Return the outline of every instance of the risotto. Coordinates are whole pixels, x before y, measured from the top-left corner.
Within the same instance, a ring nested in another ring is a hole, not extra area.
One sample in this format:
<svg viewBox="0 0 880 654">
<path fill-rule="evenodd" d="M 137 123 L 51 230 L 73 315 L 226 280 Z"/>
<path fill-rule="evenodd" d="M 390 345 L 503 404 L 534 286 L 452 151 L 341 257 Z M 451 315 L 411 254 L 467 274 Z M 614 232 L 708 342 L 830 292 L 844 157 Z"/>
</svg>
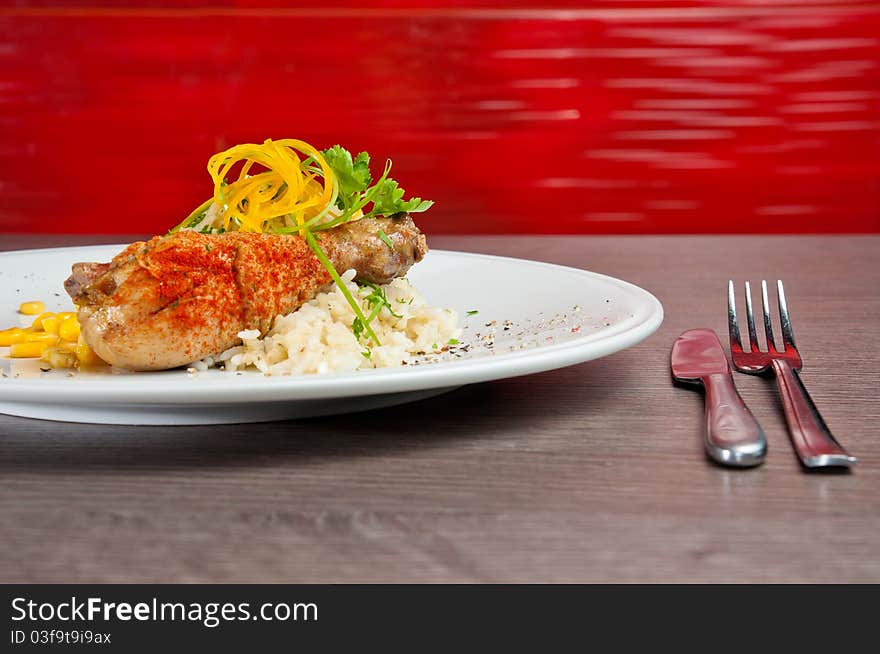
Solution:
<svg viewBox="0 0 880 654">
<path fill-rule="evenodd" d="M 218 364 L 233 372 L 253 366 L 267 375 L 288 375 L 354 371 L 358 369 L 393 367 L 400 366 L 415 356 L 443 352 L 461 333 L 454 310 L 429 306 L 418 291 L 404 278 L 398 278 L 383 286 L 360 286 L 353 281 L 356 271 L 350 270 L 341 275 L 346 287 L 359 302 L 365 315 L 377 312 L 369 325 L 382 345 L 374 345 L 366 334 L 354 328 L 356 315 L 338 286 L 320 294 L 293 313 L 277 317 L 272 329 L 262 339 L 256 329 L 238 333 L 244 344 L 227 350 L 215 358 L 205 359 L 193 365 L 199 370 Z"/>
</svg>

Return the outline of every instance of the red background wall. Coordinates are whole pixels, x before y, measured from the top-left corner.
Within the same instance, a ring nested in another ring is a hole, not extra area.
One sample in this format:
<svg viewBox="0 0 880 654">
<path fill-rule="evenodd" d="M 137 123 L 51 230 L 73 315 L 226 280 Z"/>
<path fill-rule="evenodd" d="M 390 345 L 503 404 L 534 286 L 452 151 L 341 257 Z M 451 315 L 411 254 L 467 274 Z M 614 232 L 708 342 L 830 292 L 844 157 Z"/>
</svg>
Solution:
<svg viewBox="0 0 880 654">
<path fill-rule="evenodd" d="M 0 6 L 0 232 L 161 232 L 177 222 L 212 192 L 205 165 L 210 154 L 238 142 L 298 136 L 321 148 L 339 142 L 353 150 L 368 149 L 376 162 L 392 156 L 395 176 L 408 191 L 438 202 L 421 223 L 428 232 L 877 232 L 880 223 L 880 8 L 864 2 L 759 2 L 610 0 L 594 3 L 557 2 L 552 10 L 535 3 L 477 1 L 356 3 L 330 0 L 311 10 L 271 1 L 249 2 L 19 2 Z"/>
</svg>

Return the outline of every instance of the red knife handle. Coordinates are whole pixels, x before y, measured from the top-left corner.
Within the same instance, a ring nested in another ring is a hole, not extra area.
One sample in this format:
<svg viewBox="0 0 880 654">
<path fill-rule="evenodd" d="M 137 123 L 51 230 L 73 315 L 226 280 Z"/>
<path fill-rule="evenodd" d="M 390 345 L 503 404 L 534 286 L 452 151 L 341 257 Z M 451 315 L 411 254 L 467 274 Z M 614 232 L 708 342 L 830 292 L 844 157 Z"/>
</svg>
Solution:
<svg viewBox="0 0 880 654">
<path fill-rule="evenodd" d="M 728 372 L 708 375 L 702 379 L 706 390 L 706 413 L 707 417 L 706 448 L 709 457 L 722 464 L 739 467 L 750 467 L 762 463 L 767 449 L 767 442 L 764 432 L 741 398 L 734 385 L 732 375 Z"/>
<path fill-rule="evenodd" d="M 809 468 L 817 468 L 833 466 L 850 466 L 857 462 L 856 458 L 849 454 L 835 439 L 828 428 L 797 373 L 787 361 L 775 358 L 772 363 L 781 394 L 785 414 L 793 446 L 803 465 Z"/>
</svg>

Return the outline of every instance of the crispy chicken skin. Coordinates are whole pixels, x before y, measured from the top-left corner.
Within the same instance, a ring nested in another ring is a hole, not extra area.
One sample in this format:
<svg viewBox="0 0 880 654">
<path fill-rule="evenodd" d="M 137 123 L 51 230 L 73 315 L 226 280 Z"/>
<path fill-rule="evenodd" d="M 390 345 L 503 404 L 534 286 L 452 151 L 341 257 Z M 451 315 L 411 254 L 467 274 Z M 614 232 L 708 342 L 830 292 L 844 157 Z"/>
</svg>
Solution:
<svg viewBox="0 0 880 654">
<path fill-rule="evenodd" d="M 103 360 L 115 366 L 132 370 L 159 370 L 177 367 L 218 353 L 240 342 L 237 333 L 248 328 L 267 333 L 277 315 L 293 312 L 331 282 L 331 278 L 302 238 L 298 236 L 231 232 L 216 236 L 185 231 L 133 243 L 108 263 L 76 263 L 64 286 L 79 308 L 78 316 L 85 341 Z M 355 269 L 357 279 L 382 285 L 403 274 L 427 252 L 426 240 L 407 214 L 392 217 L 356 221 L 320 233 L 320 245 L 338 271 Z M 393 250 L 377 236 L 380 229 L 392 240 Z"/>
</svg>

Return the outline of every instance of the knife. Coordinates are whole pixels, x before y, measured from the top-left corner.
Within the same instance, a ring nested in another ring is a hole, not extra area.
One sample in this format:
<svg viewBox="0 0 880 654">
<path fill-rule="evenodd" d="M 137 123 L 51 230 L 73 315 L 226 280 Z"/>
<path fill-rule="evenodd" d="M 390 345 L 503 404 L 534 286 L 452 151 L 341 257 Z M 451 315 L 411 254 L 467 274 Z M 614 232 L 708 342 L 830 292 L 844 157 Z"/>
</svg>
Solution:
<svg viewBox="0 0 880 654">
<path fill-rule="evenodd" d="M 695 329 L 684 332 L 673 344 L 670 361 L 673 376 L 676 381 L 692 384 L 702 384 L 705 388 L 705 401 L 707 421 L 706 439 L 705 443 L 707 453 L 713 460 L 724 465 L 739 467 L 749 467 L 761 464 L 767 451 L 766 435 L 736 390 L 728 361 L 717 336 L 712 329 Z"/>
</svg>

